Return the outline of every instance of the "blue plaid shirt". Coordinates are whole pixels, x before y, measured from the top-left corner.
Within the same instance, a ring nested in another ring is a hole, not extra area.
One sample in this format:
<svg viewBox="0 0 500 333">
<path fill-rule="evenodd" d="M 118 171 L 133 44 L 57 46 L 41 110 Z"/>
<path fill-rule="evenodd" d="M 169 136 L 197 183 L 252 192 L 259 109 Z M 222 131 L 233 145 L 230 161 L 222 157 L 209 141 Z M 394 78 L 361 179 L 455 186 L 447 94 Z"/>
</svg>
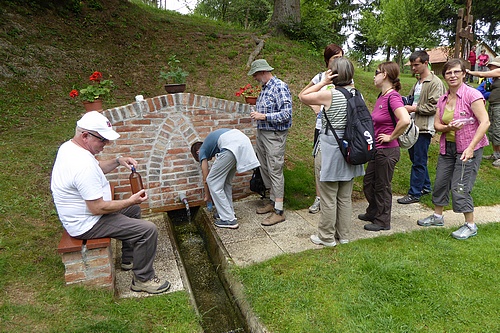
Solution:
<svg viewBox="0 0 500 333">
<path fill-rule="evenodd" d="M 266 120 L 257 120 L 257 129 L 276 131 L 284 131 L 289 129 L 292 124 L 292 97 L 288 85 L 281 80 L 274 76 L 262 87 L 262 90 L 258 97 L 256 104 L 256 110 L 260 113 L 266 114 Z"/>
</svg>

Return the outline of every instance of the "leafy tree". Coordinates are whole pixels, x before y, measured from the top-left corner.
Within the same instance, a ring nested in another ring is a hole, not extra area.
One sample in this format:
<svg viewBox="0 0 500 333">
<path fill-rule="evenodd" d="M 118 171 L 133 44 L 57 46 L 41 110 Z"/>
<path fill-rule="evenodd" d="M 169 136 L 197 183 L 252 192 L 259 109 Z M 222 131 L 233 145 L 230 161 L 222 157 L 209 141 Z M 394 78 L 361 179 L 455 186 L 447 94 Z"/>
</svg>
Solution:
<svg viewBox="0 0 500 333">
<path fill-rule="evenodd" d="M 340 34 L 342 30 L 347 34 L 349 29 L 354 28 L 354 18 L 359 10 L 362 8 L 362 1 L 342 0 L 319 0 L 327 3 L 327 9 L 335 13 L 337 19 L 332 22 L 332 30 Z"/>
<path fill-rule="evenodd" d="M 450 0 L 438 0 L 425 2 L 418 0 L 380 0 L 380 22 L 379 39 L 383 41 L 386 47 L 395 50 L 395 61 L 402 65 L 402 60 L 405 52 L 410 52 L 419 48 L 423 49 L 435 47 L 441 43 L 441 36 L 440 31 L 442 21 L 440 15 L 447 8 Z"/>
<path fill-rule="evenodd" d="M 267 25 L 269 21 L 269 18 L 273 10 L 271 0 L 254 0 L 250 1 L 242 0 L 201 0 L 198 3 L 194 11 L 195 14 L 201 15 L 215 20 L 236 23 L 246 28 L 251 27 L 263 27 Z"/>
<path fill-rule="evenodd" d="M 353 50 L 349 55 L 354 58 L 363 65 L 365 70 L 366 70 L 382 44 L 382 41 L 379 36 L 380 25 L 378 21 L 378 14 L 373 10 L 363 9 L 360 14 L 362 19 L 358 20 L 356 27 L 359 33 L 355 36 Z"/>
<path fill-rule="evenodd" d="M 317 50 L 323 50 L 326 45 L 333 43 L 341 45 L 345 42 L 346 37 L 339 33 L 341 30 L 335 30 L 334 28 L 342 18 L 338 11 L 327 9 L 326 5 L 324 1 L 311 0 L 307 0 L 303 2 L 301 9 L 301 21 L 298 23 L 290 23 L 282 25 L 282 30 L 290 39 L 303 41 L 310 44 Z"/>
<path fill-rule="evenodd" d="M 431 1 L 411 0 L 254 0 L 200 0 L 194 12 L 214 19 L 237 23 L 245 27 L 265 27 L 270 26 L 294 39 L 306 41 L 318 49 L 329 43 L 343 44 L 356 28 L 358 32 L 354 40 L 354 50 L 363 64 L 367 65 L 375 53 L 376 47 L 385 47 L 388 60 L 393 56 L 400 63 L 406 54 L 416 49 L 431 48 L 446 42 L 450 45 L 455 44 L 455 38 L 458 8 L 465 8 L 466 0 L 435 0 Z M 474 0 L 472 6 L 476 35 L 479 40 L 483 40 L 499 52 L 500 26 L 500 6 L 493 5 L 490 0 Z M 56 2 L 63 2 L 66 0 L 52 0 Z"/>
</svg>

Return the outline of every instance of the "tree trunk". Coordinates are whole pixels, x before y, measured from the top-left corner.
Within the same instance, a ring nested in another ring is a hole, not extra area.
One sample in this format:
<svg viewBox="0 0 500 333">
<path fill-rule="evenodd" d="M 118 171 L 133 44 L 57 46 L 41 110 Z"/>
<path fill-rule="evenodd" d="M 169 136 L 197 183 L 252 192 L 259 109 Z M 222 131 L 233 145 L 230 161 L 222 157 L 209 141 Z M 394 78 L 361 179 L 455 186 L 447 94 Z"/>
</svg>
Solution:
<svg viewBox="0 0 500 333">
<path fill-rule="evenodd" d="M 274 0 L 274 8 L 272 16 L 270 23 L 270 26 L 280 33 L 282 24 L 299 23 L 301 19 L 300 16 L 300 0 Z"/>
</svg>

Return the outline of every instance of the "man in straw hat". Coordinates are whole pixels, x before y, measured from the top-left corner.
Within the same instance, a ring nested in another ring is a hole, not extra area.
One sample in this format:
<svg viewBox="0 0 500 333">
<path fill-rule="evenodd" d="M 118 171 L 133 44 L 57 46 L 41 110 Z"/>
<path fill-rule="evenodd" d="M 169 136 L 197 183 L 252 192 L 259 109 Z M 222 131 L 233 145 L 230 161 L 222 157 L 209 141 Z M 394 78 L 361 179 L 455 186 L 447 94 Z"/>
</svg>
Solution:
<svg viewBox="0 0 500 333">
<path fill-rule="evenodd" d="M 288 131 L 292 124 L 292 98 L 288 85 L 271 73 L 274 69 L 263 59 L 258 59 L 253 62 L 248 73 L 251 76 L 262 85 L 262 90 L 258 97 L 255 110 L 250 113 L 251 118 L 257 121 L 256 152 L 261 165 L 261 173 L 266 188 L 270 188 L 270 202 L 256 209 L 258 214 L 264 214 L 271 213 L 261 224 L 264 226 L 270 226 L 285 221 L 285 217 L 283 204 L 284 196 L 284 177 L 283 172 L 286 141 Z"/>
<path fill-rule="evenodd" d="M 170 284 L 167 280 L 161 280 L 154 275 L 153 263 L 156 253 L 158 232 L 155 223 L 140 219 L 141 215 L 139 204 L 149 199 L 144 189 L 126 199 L 120 200 L 112 200 L 110 187 L 105 175 L 121 165 L 129 169 L 138 165 L 134 158 L 117 156 L 115 160 L 96 160 L 95 155 L 101 152 L 109 141 L 117 139 L 120 135 L 114 131 L 108 119 L 97 111 L 92 111 L 85 114 L 77 123 L 74 137 L 61 145 L 58 151 L 52 172 L 51 187 L 54 202 L 60 219 L 65 229 L 72 237 L 80 239 L 87 239 L 111 237 L 122 241 L 122 269 L 127 270 L 132 269 L 134 275 L 131 286 L 132 291 L 143 291 L 153 294 L 161 293 L 169 290 Z"/>
<path fill-rule="evenodd" d="M 486 159 L 493 160 L 493 166 L 500 167 L 500 78 L 500 57 L 496 57 L 487 64 L 489 71 L 468 71 L 469 75 L 478 76 L 484 78 L 492 78 L 493 83 L 491 84 L 490 93 L 488 100 L 489 102 L 488 113 L 491 123 L 488 131 L 490 140 L 493 148 L 493 154 L 483 158 Z"/>
</svg>

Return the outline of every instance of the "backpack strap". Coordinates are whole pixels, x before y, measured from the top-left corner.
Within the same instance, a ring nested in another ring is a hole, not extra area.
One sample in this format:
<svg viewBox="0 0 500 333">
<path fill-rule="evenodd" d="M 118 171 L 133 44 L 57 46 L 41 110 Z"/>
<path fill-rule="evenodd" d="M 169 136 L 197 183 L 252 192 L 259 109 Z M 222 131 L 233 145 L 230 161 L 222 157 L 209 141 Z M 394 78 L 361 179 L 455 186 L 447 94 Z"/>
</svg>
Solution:
<svg viewBox="0 0 500 333">
<path fill-rule="evenodd" d="M 325 108 L 323 108 L 324 115 L 327 122 L 327 130 L 326 128 L 325 133 L 326 135 L 329 127 L 335 137 L 337 142 L 340 148 L 341 143 L 340 139 L 337 134 L 335 130 L 331 124 L 328 118 L 328 116 L 326 112 Z"/>
<path fill-rule="evenodd" d="M 388 108 L 389 114 L 392 120 L 394 128 L 396 127 L 396 124 L 395 115 L 391 107 L 390 102 L 390 98 L 388 98 Z"/>
<path fill-rule="evenodd" d="M 342 87 L 336 87 L 335 89 L 339 91 L 345 96 L 346 100 L 348 100 L 353 97 L 353 94 L 346 89 Z M 355 92 L 356 95 L 357 93 L 357 91 L 354 87 L 353 89 Z"/>
<path fill-rule="evenodd" d="M 327 115 L 325 108 L 323 110 L 327 124 L 327 129 L 325 130 L 325 134 L 327 134 L 328 127 L 329 127 L 335 137 L 337 142 L 340 148 L 342 143 L 336 132 L 330 122 Z M 349 99 L 354 96 L 346 89 L 341 87 L 335 87 L 335 89 L 339 91 L 345 96 L 346 100 L 350 100 Z M 347 111 L 348 107 L 346 110 Z"/>
</svg>

